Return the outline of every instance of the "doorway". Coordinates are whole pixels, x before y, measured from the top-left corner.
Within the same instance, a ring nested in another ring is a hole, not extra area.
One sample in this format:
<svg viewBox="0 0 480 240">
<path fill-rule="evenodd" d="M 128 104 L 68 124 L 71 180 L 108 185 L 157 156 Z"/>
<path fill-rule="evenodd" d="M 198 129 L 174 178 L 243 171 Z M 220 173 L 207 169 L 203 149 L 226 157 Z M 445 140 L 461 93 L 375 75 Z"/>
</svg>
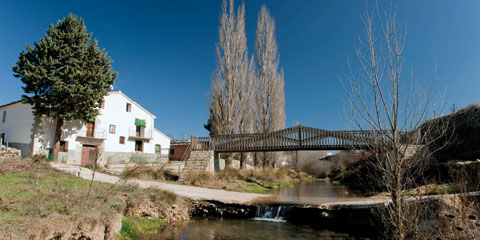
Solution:
<svg viewBox="0 0 480 240">
<path fill-rule="evenodd" d="M 95 129 L 94 124 L 96 123 L 92 122 L 87 122 L 86 125 L 86 137 L 88 137 L 93 138 L 94 136 L 94 127 Z"/>
<path fill-rule="evenodd" d="M 83 145 L 82 148 L 82 152 L 81 165 L 85 166 L 86 165 L 94 165 L 96 162 L 97 154 L 97 150 L 96 146 L 92 145 Z"/>
</svg>

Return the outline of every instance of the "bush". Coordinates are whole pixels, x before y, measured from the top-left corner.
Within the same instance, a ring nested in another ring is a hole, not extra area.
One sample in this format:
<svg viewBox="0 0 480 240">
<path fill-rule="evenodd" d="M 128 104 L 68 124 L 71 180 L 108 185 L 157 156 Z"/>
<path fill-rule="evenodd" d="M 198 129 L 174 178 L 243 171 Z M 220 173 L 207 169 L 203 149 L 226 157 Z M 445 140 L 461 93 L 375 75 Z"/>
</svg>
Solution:
<svg viewBox="0 0 480 240">
<path fill-rule="evenodd" d="M 134 217 L 127 217 L 122 219 L 122 227 L 119 235 L 121 239 L 138 239 L 142 237 L 150 235 L 153 233 L 157 232 L 162 229 L 165 224 L 165 221 L 160 219 L 150 219 Z"/>
</svg>

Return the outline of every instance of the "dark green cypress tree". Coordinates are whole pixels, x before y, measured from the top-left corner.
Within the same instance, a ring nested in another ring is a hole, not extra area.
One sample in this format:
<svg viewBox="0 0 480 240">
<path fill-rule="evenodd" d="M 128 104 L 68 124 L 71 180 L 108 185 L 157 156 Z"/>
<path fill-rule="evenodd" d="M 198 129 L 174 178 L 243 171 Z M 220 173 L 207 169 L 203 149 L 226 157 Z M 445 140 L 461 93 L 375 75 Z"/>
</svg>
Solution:
<svg viewBox="0 0 480 240">
<path fill-rule="evenodd" d="M 55 26 L 51 25 L 44 38 L 34 43 L 33 47 L 26 45 L 26 51 L 22 51 L 16 64 L 13 68 L 14 76 L 20 79 L 25 85 L 23 89 L 25 93 L 22 97 L 24 102 L 32 105 L 35 116 L 46 116 L 58 119 L 54 141 L 54 154 L 57 155 L 64 121 L 76 119 L 82 120 L 93 118 L 99 114 L 98 108 L 104 97 L 111 88 L 118 74 L 112 70 L 111 64 L 114 63 L 104 50 L 99 49 L 97 40 L 91 40 L 92 34 L 87 32 L 84 21 L 70 13 L 66 18 L 57 22 Z"/>
</svg>

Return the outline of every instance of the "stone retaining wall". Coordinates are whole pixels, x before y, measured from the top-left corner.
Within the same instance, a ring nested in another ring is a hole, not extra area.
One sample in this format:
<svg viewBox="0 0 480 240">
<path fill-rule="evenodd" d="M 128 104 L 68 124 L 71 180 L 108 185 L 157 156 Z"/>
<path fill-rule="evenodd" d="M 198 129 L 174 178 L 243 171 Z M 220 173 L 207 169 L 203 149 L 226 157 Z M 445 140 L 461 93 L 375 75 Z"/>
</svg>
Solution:
<svg viewBox="0 0 480 240">
<path fill-rule="evenodd" d="M 213 163 L 214 153 L 213 151 L 205 150 L 195 150 L 191 152 L 190 157 L 186 160 L 180 179 L 182 179 L 189 173 L 194 173 L 196 174 L 208 172 L 213 173 L 214 169 Z"/>
</svg>

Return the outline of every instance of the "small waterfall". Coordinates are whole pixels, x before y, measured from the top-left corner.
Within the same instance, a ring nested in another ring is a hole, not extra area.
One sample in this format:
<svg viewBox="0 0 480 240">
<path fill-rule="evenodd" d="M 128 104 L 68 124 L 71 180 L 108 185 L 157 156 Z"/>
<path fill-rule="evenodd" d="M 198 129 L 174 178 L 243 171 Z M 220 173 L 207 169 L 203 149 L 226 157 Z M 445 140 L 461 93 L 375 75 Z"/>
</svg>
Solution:
<svg viewBox="0 0 480 240">
<path fill-rule="evenodd" d="M 258 220 L 273 221 L 284 222 L 287 220 L 288 214 L 290 207 L 288 206 L 283 206 L 279 205 L 277 206 L 258 206 L 256 212 L 256 217 L 253 219 Z"/>
</svg>

